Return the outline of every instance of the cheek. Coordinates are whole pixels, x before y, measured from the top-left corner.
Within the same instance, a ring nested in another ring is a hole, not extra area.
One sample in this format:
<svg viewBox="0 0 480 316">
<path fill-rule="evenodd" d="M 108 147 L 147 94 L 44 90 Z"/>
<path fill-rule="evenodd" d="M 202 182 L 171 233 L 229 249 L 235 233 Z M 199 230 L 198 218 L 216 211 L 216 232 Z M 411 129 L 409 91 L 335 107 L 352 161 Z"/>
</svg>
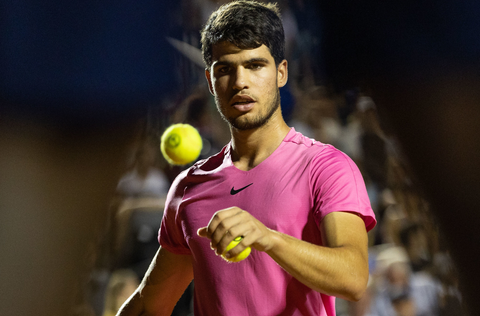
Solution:
<svg viewBox="0 0 480 316">
<path fill-rule="evenodd" d="M 213 82 L 213 88 L 216 95 L 221 97 L 225 92 L 227 90 L 228 84 L 228 80 L 224 78 L 220 78 L 222 79 L 218 79 Z"/>
<path fill-rule="evenodd" d="M 275 90 L 277 87 L 277 78 L 274 74 L 268 73 L 270 74 L 266 74 L 263 76 L 259 76 L 255 78 L 255 82 L 258 87 L 262 87 L 264 91 L 265 90 L 269 90 L 267 91 Z"/>
<path fill-rule="evenodd" d="M 263 97 L 269 100 L 273 98 L 275 98 L 278 88 L 275 80 L 265 80 L 260 83 L 259 84 L 260 90 L 259 90 Z"/>
</svg>

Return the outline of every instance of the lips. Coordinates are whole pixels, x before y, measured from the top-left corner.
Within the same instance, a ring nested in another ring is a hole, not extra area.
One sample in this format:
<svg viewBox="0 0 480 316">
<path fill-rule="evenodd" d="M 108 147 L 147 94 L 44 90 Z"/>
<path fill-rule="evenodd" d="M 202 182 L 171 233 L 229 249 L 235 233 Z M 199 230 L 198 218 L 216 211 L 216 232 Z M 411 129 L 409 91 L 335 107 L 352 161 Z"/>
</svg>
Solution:
<svg viewBox="0 0 480 316">
<path fill-rule="evenodd" d="M 248 111 L 252 109 L 256 101 L 254 99 L 247 95 L 237 95 L 232 98 L 230 105 L 239 111 L 244 112 Z"/>
</svg>

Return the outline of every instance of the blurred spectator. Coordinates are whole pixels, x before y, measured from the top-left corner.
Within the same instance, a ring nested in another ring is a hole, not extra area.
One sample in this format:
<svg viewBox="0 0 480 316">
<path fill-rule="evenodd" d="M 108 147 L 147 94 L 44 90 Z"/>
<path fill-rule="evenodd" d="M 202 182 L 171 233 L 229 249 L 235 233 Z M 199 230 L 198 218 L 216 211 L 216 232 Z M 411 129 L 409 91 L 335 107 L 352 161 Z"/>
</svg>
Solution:
<svg viewBox="0 0 480 316">
<path fill-rule="evenodd" d="M 379 119 L 376 112 L 376 108 L 375 104 L 371 98 L 361 94 L 357 99 L 356 104 L 357 111 L 360 122 L 361 128 L 360 143 L 362 155 L 362 164 L 366 174 L 369 179 L 376 187 L 379 192 L 383 191 L 387 186 L 387 151 L 386 138 L 380 126 Z"/>
<path fill-rule="evenodd" d="M 123 269 L 121 270 L 117 270 L 113 272 L 110 278 L 105 295 L 105 299 L 104 310 L 102 316 L 115 316 L 118 310 L 121 306 L 126 300 L 136 289 L 139 284 L 139 280 L 135 272 L 127 269 Z"/>
<path fill-rule="evenodd" d="M 112 202 L 111 208 L 112 236 L 112 269 L 122 271 L 126 269 L 135 273 L 137 279 L 141 280 L 148 268 L 158 248 L 158 232 L 162 219 L 166 196 L 170 183 L 166 173 L 160 167 L 159 137 L 144 135 L 139 139 L 132 168 L 123 175 L 117 185 L 116 196 Z M 201 98 L 192 98 L 189 108 L 193 113 L 190 119 L 198 124 L 202 137 L 205 133 L 201 126 L 210 126 L 205 121 L 204 111 Z M 172 314 L 174 316 L 187 316 L 191 311 L 193 282 L 178 302 Z M 169 168 L 172 173 L 180 172 L 180 168 Z M 122 297 L 123 301 L 114 306 L 119 307 L 127 297 Z M 123 271 L 120 276 L 126 276 Z M 111 278 L 115 277 L 114 273 Z"/>
<path fill-rule="evenodd" d="M 462 300 L 462 296 L 458 288 L 459 286 L 459 281 L 457 272 L 454 268 L 452 260 L 450 256 L 447 252 L 439 252 L 434 255 L 433 262 L 433 274 L 439 279 L 442 288 L 439 302 L 440 316 L 459 315 L 457 316 L 466 315 Z"/>
<path fill-rule="evenodd" d="M 159 148 L 157 143 L 147 140 L 138 146 L 135 156 L 135 160 L 132 169 L 126 172 L 121 178 L 117 186 L 117 193 L 123 197 L 163 197 L 168 190 L 169 184 L 161 170 L 157 166 Z"/>
<path fill-rule="evenodd" d="M 431 263 L 431 255 L 428 248 L 427 239 L 426 233 L 421 225 L 414 223 L 408 223 L 401 229 L 400 234 L 400 240 L 408 255 L 412 271 L 414 272 L 418 272 L 430 267 Z"/>
<path fill-rule="evenodd" d="M 140 128 L 134 142 L 133 157 L 127 156 L 130 166 L 117 183 L 114 197 L 110 203 L 106 228 L 103 226 L 104 233 L 99 233 L 100 237 L 96 243 L 89 246 L 88 266 L 91 267 L 83 289 L 86 299 L 91 305 L 95 315 L 99 316 L 104 309 L 105 297 L 108 292 L 108 285 L 120 277 L 111 272 L 121 269 L 128 269 L 138 280 L 142 278 L 158 247 L 157 234 L 162 218 L 166 195 L 169 187 L 169 183 L 167 178 L 159 167 L 159 146 L 154 137 L 147 137 L 144 132 L 145 128 Z M 81 308 L 77 313 L 82 313 L 86 308 Z M 123 278 L 126 273 L 120 273 Z"/>
<path fill-rule="evenodd" d="M 439 236 L 437 226 L 430 212 L 430 207 L 414 184 L 414 179 L 401 150 L 394 139 L 382 129 L 384 122 L 380 122 L 375 103 L 369 96 L 359 92 L 356 99 L 356 105 L 343 120 L 345 124 L 330 125 L 330 135 L 337 135 L 336 145 L 355 159 L 364 175 L 373 207 L 377 214 L 378 223 L 374 238 L 370 239 L 371 251 L 371 278 L 367 292 L 359 302 L 349 303 L 339 300 L 337 306 L 338 315 L 360 316 L 393 315 L 431 316 L 442 315 L 462 315 L 462 302 L 458 287 L 458 280 L 453 265 L 448 263 L 450 259 L 447 253 L 439 252 Z M 337 102 L 341 107 L 343 102 Z M 325 118 L 317 120 L 323 122 Z M 339 122 L 332 117 L 333 121 Z"/>
<path fill-rule="evenodd" d="M 112 219 L 114 239 L 113 246 L 114 261 L 113 268 L 129 268 L 137 273 L 138 279 L 142 278 L 158 248 L 157 235 L 161 220 L 166 196 L 169 186 L 169 181 L 163 172 L 155 166 L 158 159 L 159 147 L 155 142 L 148 140 L 138 146 L 133 167 L 122 176 L 117 186 L 117 195 L 112 204 Z"/>
<path fill-rule="evenodd" d="M 285 56 L 288 61 L 293 60 L 293 54 L 295 49 L 297 45 L 297 41 L 299 37 L 299 31 L 298 26 L 297 17 L 291 7 L 290 2 L 292 1 L 285 0 L 281 0 L 277 2 L 279 6 L 281 14 L 284 29 L 285 37 Z"/>
<path fill-rule="evenodd" d="M 322 86 L 314 86 L 302 87 L 292 82 L 292 90 L 295 100 L 295 105 L 292 118 L 288 124 L 294 126 L 296 130 L 307 136 L 323 142 L 335 145 L 341 132 L 337 117 L 336 108 L 336 100 L 331 95 L 327 88 Z"/>
<path fill-rule="evenodd" d="M 325 74 L 322 66 L 323 60 L 323 53 L 320 49 L 320 44 L 322 40 L 322 18 L 315 10 L 312 6 L 315 2 L 302 0 L 295 0 L 293 1 L 288 1 L 288 10 L 282 9 L 282 15 L 287 14 L 287 27 L 292 27 L 290 32 L 287 28 L 286 36 L 289 33 L 295 34 L 295 41 L 289 43 L 287 37 L 287 43 L 292 46 L 287 48 L 289 67 L 289 78 L 303 87 L 320 84 L 325 78 Z M 293 26 L 290 22 L 290 13 L 292 21 L 296 21 Z"/>
<path fill-rule="evenodd" d="M 440 286 L 439 282 L 426 273 L 420 272 L 412 272 L 410 266 L 410 261 L 406 252 L 402 247 L 388 247 L 387 249 L 380 251 L 376 259 L 377 263 L 376 269 L 373 275 L 374 281 L 374 286 L 369 290 L 373 292 L 370 310 L 367 316 L 395 316 L 399 315 L 412 316 L 435 316 L 439 315 L 439 308 Z"/>
</svg>

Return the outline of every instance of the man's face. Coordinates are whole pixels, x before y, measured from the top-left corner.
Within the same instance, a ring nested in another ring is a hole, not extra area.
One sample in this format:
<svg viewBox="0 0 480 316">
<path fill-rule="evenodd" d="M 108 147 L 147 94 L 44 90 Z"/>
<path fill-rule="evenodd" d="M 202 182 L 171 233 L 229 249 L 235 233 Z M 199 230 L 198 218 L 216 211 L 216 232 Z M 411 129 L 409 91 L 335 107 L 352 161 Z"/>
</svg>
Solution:
<svg viewBox="0 0 480 316">
<path fill-rule="evenodd" d="M 288 77 L 286 60 L 282 61 L 277 68 L 274 60 L 268 48 L 264 45 L 254 49 L 241 49 L 228 42 L 222 42 L 212 47 L 212 66 L 206 70 L 206 75 L 209 85 L 210 92 L 214 95 L 218 110 L 224 119 L 233 127 L 240 130 L 254 129 L 263 126 L 275 114 L 280 115 L 279 107 L 280 105 L 279 88 L 285 85 Z"/>
</svg>

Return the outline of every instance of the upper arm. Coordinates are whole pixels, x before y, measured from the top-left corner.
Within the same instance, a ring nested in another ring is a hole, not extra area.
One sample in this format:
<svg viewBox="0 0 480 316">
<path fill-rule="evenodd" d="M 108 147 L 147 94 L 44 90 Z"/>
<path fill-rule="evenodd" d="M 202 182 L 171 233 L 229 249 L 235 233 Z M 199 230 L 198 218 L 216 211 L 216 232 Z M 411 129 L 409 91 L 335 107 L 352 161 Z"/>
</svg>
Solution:
<svg viewBox="0 0 480 316">
<path fill-rule="evenodd" d="M 192 256 L 188 255 L 181 255 L 175 254 L 161 247 L 160 247 L 142 283 L 140 292 L 145 310 L 148 315 L 170 315 L 175 305 L 193 278 Z"/>
<path fill-rule="evenodd" d="M 331 212 L 325 216 L 321 223 L 322 240 L 323 240 L 325 246 L 332 247 L 337 247 L 347 245 L 355 245 L 362 248 L 366 251 L 367 250 L 368 238 L 364 222 L 361 217 L 353 213 L 347 212 Z"/>
<path fill-rule="evenodd" d="M 325 216 L 321 223 L 321 227 L 322 239 L 324 246 L 333 248 L 342 247 L 350 249 L 358 268 L 358 272 L 363 276 L 368 279 L 368 237 L 364 222 L 361 217 L 353 213 L 345 212 L 332 212 Z"/>
<path fill-rule="evenodd" d="M 358 216 L 362 218 L 364 222 L 360 225 L 370 230 L 375 226 L 376 222 L 362 174 L 352 159 L 345 154 L 332 147 L 327 147 L 314 158 L 312 162 L 312 175 L 311 173 L 312 185 L 313 209 L 316 220 L 320 223 L 325 216 L 347 215 Z M 348 213 L 348 211 L 355 211 L 356 213 Z"/>
</svg>

